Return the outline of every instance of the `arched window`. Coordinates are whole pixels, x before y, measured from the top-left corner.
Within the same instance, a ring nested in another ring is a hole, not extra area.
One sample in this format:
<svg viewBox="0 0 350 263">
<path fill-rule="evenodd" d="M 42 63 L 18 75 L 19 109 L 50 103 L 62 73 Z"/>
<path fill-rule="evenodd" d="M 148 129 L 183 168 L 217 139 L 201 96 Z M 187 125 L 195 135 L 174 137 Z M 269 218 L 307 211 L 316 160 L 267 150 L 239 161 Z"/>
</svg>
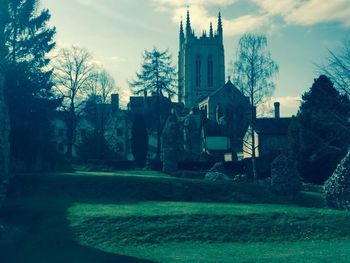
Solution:
<svg viewBox="0 0 350 263">
<path fill-rule="evenodd" d="M 196 58 L 196 87 L 200 87 L 201 85 L 201 59 L 200 55 L 197 55 Z"/>
<path fill-rule="evenodd" d="M 220 119 L 223 115 L 223 110 L 221 106 L 219 105 L 217 105 L 216 110 L 216 119 L 218 123 Z"/>
<path fill-rule="evenodd" d="M 213 87 L 213 60 L 212 55 L 209 55 L 208 58 L 208 87 Z"/>
</svg>

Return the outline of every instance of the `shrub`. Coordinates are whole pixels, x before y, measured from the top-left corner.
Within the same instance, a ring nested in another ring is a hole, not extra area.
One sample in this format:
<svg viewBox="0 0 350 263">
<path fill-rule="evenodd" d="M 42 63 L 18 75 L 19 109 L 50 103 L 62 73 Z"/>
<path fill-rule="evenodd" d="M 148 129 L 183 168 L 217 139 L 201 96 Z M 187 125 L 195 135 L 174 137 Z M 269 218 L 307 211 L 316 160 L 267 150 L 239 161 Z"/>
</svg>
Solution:
<svg viewBox="0 0 350 263">
<path fill-rule="evenodd" d="M 295 164 L 289 159 L 285 155 L 281 154 L 282 155 L 277 156 L 275 160 L 271 164 L 271 185 L 270 187 L 271 191 L 281 195 L 291 196 L 294 197 L 300 192 L 301 188 L 301 181 Z"/>
<path fill-rule="evenodd" d="M 325 196 L 326 202 L 329 207 L 334 208 L 345 210 L 350 210 L 350 148 L 347 154 L 342 160 L 332 175 L 325 183 Z"/>
</svg>

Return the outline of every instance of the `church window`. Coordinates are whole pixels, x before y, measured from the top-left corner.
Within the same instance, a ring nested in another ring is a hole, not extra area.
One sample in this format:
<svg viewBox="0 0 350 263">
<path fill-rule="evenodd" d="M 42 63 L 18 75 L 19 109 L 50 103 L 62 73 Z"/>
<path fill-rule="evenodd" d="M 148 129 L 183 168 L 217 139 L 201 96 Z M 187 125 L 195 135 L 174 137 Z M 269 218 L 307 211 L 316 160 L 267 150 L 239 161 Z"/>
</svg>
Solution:
<svg viewBox="0 0 350 263">
<path fill-rule="evenodd" d="M 213 87 L 213 59 L 211 55 L 208 58 L 208 87 Z"/>
<path fill-rule="evenodd" d="M 219 105 L 217 105 L 216 110 L 216 119 L 218 122 L 223 115 L 223 111 L 221 106 Z"/>
<path fill-rule="evenodd" d="M 197 55 L 196 60 L 196 87 L 200 87 L 201 85 L 201 59 L 200 55 Z"/>
</svg>

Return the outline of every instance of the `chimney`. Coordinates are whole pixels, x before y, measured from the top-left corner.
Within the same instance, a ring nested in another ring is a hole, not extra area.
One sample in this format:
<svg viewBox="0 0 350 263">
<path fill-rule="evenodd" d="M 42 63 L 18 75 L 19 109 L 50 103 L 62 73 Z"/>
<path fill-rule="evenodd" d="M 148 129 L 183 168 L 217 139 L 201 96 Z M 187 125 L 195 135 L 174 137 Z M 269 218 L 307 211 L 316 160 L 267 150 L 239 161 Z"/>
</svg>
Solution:
<svg viewBox="0 0 350 263">
<path fill-rule="evenodd" d="M 116 112 L 119 108 L 119 94 L 111 94 L 111 104 L 112 112 Z"/>
<path fill-rule="evenodd" d="M 280 118 L 280 103 L 279 102 L 275 102 L 274 105 L 274 109 L 275 117 L 276 119 Z"/>
</svg>

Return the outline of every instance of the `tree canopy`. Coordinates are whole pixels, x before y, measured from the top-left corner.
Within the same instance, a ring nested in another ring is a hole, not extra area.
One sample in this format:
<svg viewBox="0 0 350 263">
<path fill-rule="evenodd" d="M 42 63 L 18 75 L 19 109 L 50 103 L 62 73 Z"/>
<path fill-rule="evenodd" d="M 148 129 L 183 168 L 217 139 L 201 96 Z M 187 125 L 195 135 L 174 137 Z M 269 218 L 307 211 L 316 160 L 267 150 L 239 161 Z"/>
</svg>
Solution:
<svg viewBox="0 0 350 263">
<path fill-rule="evenodd" d="M 6 61 L 5 80 L 5 97 L 9 110 L 11 129 L 10 137 L 11 149 L 11 155 L 13 160 L 19 160 L 25 164 L 27 168 L 37 163 L 42 159 L 48 157 L 48 152 L 52 150 L 49 140 L 51 132 L 51 121 L 56 108 L 60 104 L 60 100 L 56 98 L 52 91 L 52 72 L 47 68 L 50 61 L 48 54 L 55 46 L 54 36 L 55 34 L 55 28 L 49 27 L 48 24 L 50 17 L 48 10 L 38 11 L 38 0 L 9 0 L 5 1 L 8 12 L 8 18 L 5 26 L 4 35 L 7 52 L 5 56 Z"/>
<path fill-rule="evenodd" d="M 161 51 L 156 48 L 154 48 L 150 51 L 144 50 L 143 61 L 140 71 L 136 73 L 136 78 L 129 83 L 135 95 L 143 95 L 144 92 L 146 92 L 157 95 L 167 95 L 171 97 L 175 95 L 176 79 L 176 71 L 172 63 L 172 56 L 170 55 L 168 50 Z"/>
<path fill-rule="evenodd" d="M 348 121 L 350 116 L 350 107 L 349 100 L 346 95 L 343 95 L 338 92 L 329 78 L 322 74 L 319 78 L 315 80 L 311 88 L 302 97 L 302 103 L 296 117 L 292 122 L 289 133 L 290 147 L 292 156 L 297 162 L 299 171 L 304 180 L 315 183 L 323 183 L 333 172 L 339 162 L 346 152 L 350 143 L 350 126 Z"/>
<path fill-rule="evenodd" d="M 80 113 L 83 108 L 84 99 L 91 93 L 92 88 L 95 84 L 96 78 L 96 66 L 92 61 L 92 56 L 87 50 L 76 46 L 73 46 L 69 48 L 64 48 L 59 51 L 58 55 L 53 63 L 55 69 L 54 72 L 54 76 L 56 88 L 63 98 L 63 108 L 67 113 L 66 117 L 67 131 L 67 157 L 71 160 L 73 152 L 73 147 L 75 140 L 75 134 L 79 111 Z"/>
</svg>

